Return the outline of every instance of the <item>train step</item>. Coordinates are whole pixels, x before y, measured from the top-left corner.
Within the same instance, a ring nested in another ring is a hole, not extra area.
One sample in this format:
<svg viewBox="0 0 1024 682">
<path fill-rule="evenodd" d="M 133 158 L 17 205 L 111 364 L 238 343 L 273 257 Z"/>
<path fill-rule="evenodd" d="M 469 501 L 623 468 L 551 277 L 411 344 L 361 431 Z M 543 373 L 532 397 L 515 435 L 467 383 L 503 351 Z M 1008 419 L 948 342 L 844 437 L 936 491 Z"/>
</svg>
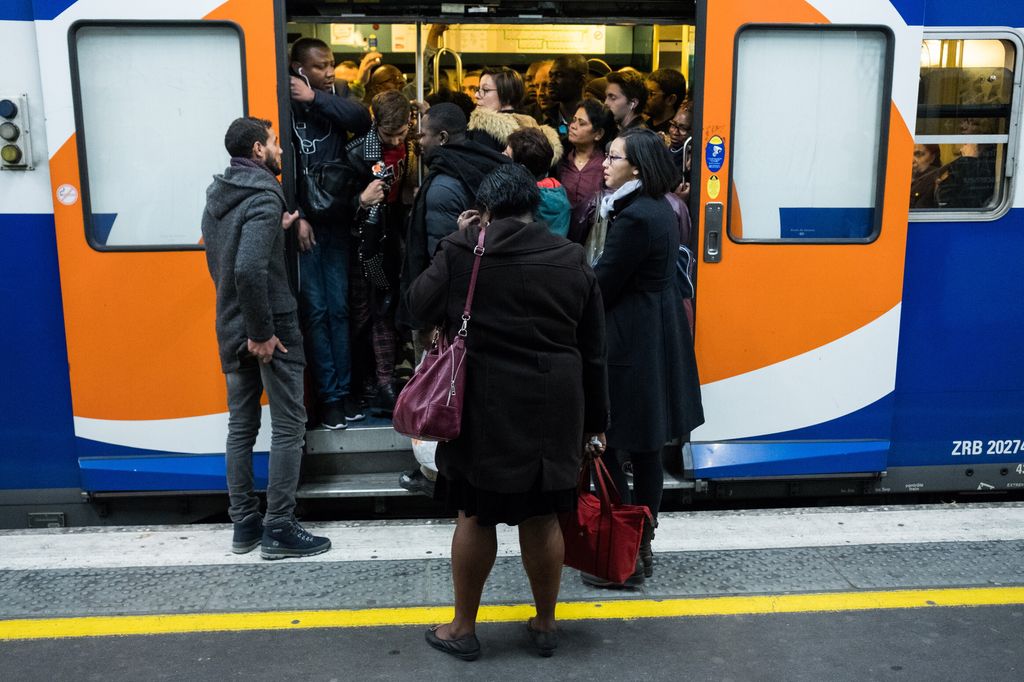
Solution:
<svg viewBox="0 0 1024 682">
<path fill-rule="evenodd" d="M 361 498 L 394 497 L 414 495 L 398 486 L 400 471 L 354 474 L 335 474 L 314 477 L 303 481 L 297 489 L 296 497 L 302 499 L 327 498 Z"/>
</svg>

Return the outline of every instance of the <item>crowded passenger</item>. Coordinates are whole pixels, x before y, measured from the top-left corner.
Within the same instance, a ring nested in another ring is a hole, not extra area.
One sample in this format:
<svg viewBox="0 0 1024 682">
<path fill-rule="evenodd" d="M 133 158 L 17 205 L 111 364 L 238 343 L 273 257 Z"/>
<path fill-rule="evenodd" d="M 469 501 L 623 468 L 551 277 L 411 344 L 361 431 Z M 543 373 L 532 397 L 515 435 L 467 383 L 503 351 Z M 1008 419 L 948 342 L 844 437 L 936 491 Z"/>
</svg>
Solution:
<svg viewBox="0 0 1024 682">
<path fill-rule="evenodd" d="M 508 136 L 513 132 L 523 127 L 536 127 L 537 123 L 532 117 L 516 112 L 516 108 L 523 98 L 523 82 L 521 76 L 510 67 L 485 68 L 482 72 L 480 84 L 476 97 L 477 107 L 470 116 L 468 127 L 468 138 L 503 154 L 508 145 Z"/>
<path fill-rule="evenodd" d="M 535 177 L 540 193 L 540 202 L 535 214 L 536 219 L 545 223 L 553 234 L 564 237 L 568 234 L 571 212 L 571 207 L 565 190 L 557 179 L 550 176 L 552 160 L 561 154 L 561 145 L 553 130 L 546 125 L 541 128 L 523 128 L 512 133 L 509 137 L 509 145 L 506 153 L 515 162 L 523 166 Z M 546 135 L 546 131 L 550 131 L 551 139 Z"/>
<path fill-rule="evenodd" d="M 351 368 L 350 359 L 348 285 L 351 217 L 342 200 L 324 193 L 314 182 L 317 169 L 340 159 L 350 134 L 362 136 L 370 126 L 370 116 L 361 104 L 347 96 L 347 85 L 335 83 L 332 52 L 323 41 L 302 37 L 292 47 L 290 71 L 293 129 L 298 170 L 297 195 L 300 216 L 296 225 L 300 262 L 300 310 L 310 352 L 311 372 L 322 424 L 329 429 L 344 429 L 348 422 L 362 419 L 363 413 L 350 392 Z"/>
<path fill-rule="evenodd" d="M 399 278 L 402 262 L 402 244 L 404 213 L 400 204 L 401 187 L 407 167 L 407 151 L 406 138 L 409 132 L 411 107 L 404 95 L 396 90 L 387 90 L 374 97 L 371 106 L 374 122 L 369 132 L 348 144 L 345 150 L 345 160 L 350 172 L 348 200 L 354 223 L 357 263 L 350 277 L 350 303 L 352 322 L 353 358 L 360 358 L 361 350 L 372 349 L 372 362 L 360 363 L 360 368 L 373 367 L 375 386 L 371 407 L 374 415 L 389 417 L 397 396 L 393 382 L 399 345 L 394 316 L 397 307 Z"/>
<path fill-rule="evenodd" d="M 654 71 L 646 78 L 647 100 L 645 111 L 647 118 L 647 127 L 666 136 L 670 134 L 669 126 L 671 121 L 686 97 L 686 79 L 680 72 L 673 69 L 662 68 Z"/>
<path fill-rule="evenodd" d="M 666 442 L 687 437 L 690 431 L 704 422 L 693 343 L 675 281 L 679 238 L 678 219 L 665 197 L 677 184 L 677 173 L 667 149 L 657 134 L 645 129 L 627 130 L 611 142 L 605 161 L 604 179 L 610 193 L 601 200 L 600 214 L 608 223 L 602 252 L 594 268 L 600 287 L 608 324 L 608 375 L 611 419 L 607 432 L 608 449 L 604 456 L 616 485 L 625 499 L 648 507 L 656 519 L 663 493 L 664 475 L 661 452 Z M 652 541 L 655 527 L 649 524 L 645 528 L 636 570 L 625 584 L 638 585 L 653 574 Z M 584 573 L 583 582 L 598 587 L 615 586 L 608 581 Z M 622 465 L 628 461 L 632 468 L 634 489 L 630 494 Z"/>
<path fill-rule="evenodd" d="M 534 79 L 536 103 L 539 115 L 536 119 L 538 123 L 544 123 L 544 112 L 551 107 L 552 103 L 549 94 L 549 76 L 551 68 L 553 64 L 553 60 L 544 60 L 538 69 L 535 74 Z"/>
<path fill-rule="evenodd" d="M 481 212 L 470 211 L 459 220 L 459 231 L 443 239 L 430 267 L 411 285 L 407 298 L 415 317 L 438 325 L 449 337 L 460 328 L 478 241 L 484 242 L 466 341 L 468 353 L 462 431 L 456 439 L 437 444 L 437 496 L 457 517 L 452 546 L 452 575 L 455 597 L 454 620 L 430 628 L 425 635 L 430 646 L 464 660 L 476 660 L 481 650 L 475 626 L 483 588 L 497 557 L 496 525 L 518 525 L 521 555 L 537 611 L 525 626 L 538 655 L 550 656 L 559 644 L 555 615 L 564 555 L 564 544 L 557 514 L 574 510 L 584 442 L 594 435 L 600 440 L 608 419 L 603 308 L 597 281 L 578 246 L 551 234 L 534 216 L 540 200 L 535 179 L 518 163 L 499 167 L 483 180 L 476 197 Z"/>
<path fill-rule="evenodd" d="M 551 103 L 544 111 L 545 123 L 555 129 L 561 138 L 566 138 L 570 122 L 584 96 L 584 89 L 587 81 L 588 67 L 586 59 L 580 55 L 561 55 L 554 60 L 549 73 L 547 93 Z"/>
<path fill-rule="evenodd" d="M 569 127 L 568 140 L 570 147 L 557 167 L 556 175 L 564 187 L 572 209 L 567 237 L 574 242 L 583 243 L 588 235 L 595 202 L 603 187 L 604 146 L 614 134 L 614 122 L 609 111 L 599 102 L 593 99 L 584 99 L 575 113 Z"/>
<path fill-rule="evenodd" d="M 647 90 L 642 76 L 634 70 L 621 70 L 608 74 L 605 95 L 605 104 L 611 112 L 620 132 L 635 127 L 644 127 L 644 121 L 642 113 L 645 107 L 647 98 Z"/>
<path fill-rule="evenodd" d="M 393 90 L 402 91 L 406 86 L 407 81 L 403 72 L 396 66 L 392 64 L 382 64 L 373 71 L 369 78 L 366 88 L 365 100 L 367 104 L 371 103 L 374 98 L 380 93 Z"/>
<path fill-rule="evenodd" d="M 936 194 L 936 186 L 941 168 L 939 145 L 931 144 L 915 144 L 913 154 L 912 178 L 910 208 L 924 209 L 937 207 Z"/>
<path fill-rule="evenodd" d="M 478 88 L 480 87 L 480 82 L 482 70 L 473 70 L 464 73 L 461 84 L 461 91 L 473 99 L 476 96 Z"/>
</svg>

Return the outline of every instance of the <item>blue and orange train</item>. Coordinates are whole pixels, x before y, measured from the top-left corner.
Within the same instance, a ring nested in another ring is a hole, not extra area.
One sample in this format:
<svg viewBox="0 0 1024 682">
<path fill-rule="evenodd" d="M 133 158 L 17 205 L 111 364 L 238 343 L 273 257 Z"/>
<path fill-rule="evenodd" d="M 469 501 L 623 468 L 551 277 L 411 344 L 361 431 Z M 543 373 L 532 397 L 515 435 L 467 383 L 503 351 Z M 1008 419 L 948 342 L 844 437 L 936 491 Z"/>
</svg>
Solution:
<svg viewBox="0 0 1024 682">
<path fill-rule="evenodd" d="M 707 419 L 684 448 L 675 483 L 699 494 L 848 492 L 1011 491 L 1024 486 L 1024 277 L 1024 191 L 1019 190 L 1024 5 L 986 0 L 966 4 L 952 0 L 708 0 L 649 3 L 651 16 L 616 16 L 614 2 L 492 3 L 451 16 L 439 2 L 350 3 L 360 18 L 335 14 L 338 4 L 273 0 L 9 0 L 0 7 L 0 41 L 11 58 L 0 63 L 0 200 L 3 379 L 0 383 L 0 508 L 24 511 L 73 510 L 105 495 L 184 494 L 224 490 L 225 391 L 214 339 L 214 298 L 199 240 L 199 218 L 208 178 L 226 164 L 220 138 L 228 120 L 247 112 L 288 130 L 285 52 L 296 34 L 316 34 L 357 52 L 363 24 L 426 72 L 417 51 L 428 23 L 448 23 L 465 59 L 528 63 L 538 52 L 580 51 L 612 61 L 624 38 L 645 67 L 678 65 L 689 75 L 694 101 L 691 208 L 698 256 L 695 339 Z M 410 446 L 385 426 L 338 435 L 332 446 L 311 431 L 311 453 L 406 452 Z M 533 34 L 514 48 L 494 47 L 496 25 Z M 315 470 L 355 482 L 360 472 Z"/>
</svg>

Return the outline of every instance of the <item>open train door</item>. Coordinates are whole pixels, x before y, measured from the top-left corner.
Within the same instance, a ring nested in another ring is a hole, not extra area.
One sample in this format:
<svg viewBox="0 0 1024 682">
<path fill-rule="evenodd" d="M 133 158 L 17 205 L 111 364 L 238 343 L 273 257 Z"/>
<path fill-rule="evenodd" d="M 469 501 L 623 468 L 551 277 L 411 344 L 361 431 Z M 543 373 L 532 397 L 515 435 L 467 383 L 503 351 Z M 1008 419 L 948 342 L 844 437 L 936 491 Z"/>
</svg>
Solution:
<svg viewBox="0 0 1024 682">
<path fill-rule="evenodd" d="M 701 135 L 693 151 L 694 191 L 699 193 L 699 247 L 695 338 L 707 422 L 692 434 L 692 475 L 700 479 L 790 477 L 860 473 L 870 476 L 885 471 L 891 433 L 913 143 L 910 124 L 914 116 L 920 28 L 910 29 L 898 10 L 884 0 L 849 3 L 830 0 L 708 0 L 698 3 L 698 53 L 704 68 L 696 105 Z"/>
<path fill-rule="evenodd" d="M 41 67 L 76 440 L 84 490 L 224 490 L 225 382 L 219 366 L 214 331 L 214 293 L 202 248 L 200 225 L 207 185 L 229 162 L 222 140 L 232 119 L 247 114 L 271 120 L 279 132 L 278 55 L 284 54 L 274 22 L 283 21 L 283 12 L 273 0 L 179 0 L 172 2 L 139 2 L 135 0 L 34 0 L 34 12 Z"/>
</svg>

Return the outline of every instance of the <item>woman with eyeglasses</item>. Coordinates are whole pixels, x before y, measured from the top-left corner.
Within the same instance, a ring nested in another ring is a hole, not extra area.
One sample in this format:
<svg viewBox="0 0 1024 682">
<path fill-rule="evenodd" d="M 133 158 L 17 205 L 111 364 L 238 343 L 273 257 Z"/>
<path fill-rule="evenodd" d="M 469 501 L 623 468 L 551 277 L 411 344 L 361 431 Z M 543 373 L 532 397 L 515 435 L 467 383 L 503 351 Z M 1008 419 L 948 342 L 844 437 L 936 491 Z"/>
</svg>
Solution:
<svg viewBox="0 0 1024 682">
<path fill-rule="evenodd" d="M 479 86 L 476 91 L 476 99 L 477 107 L 470 116 L 467 136 L 471 140 L 503 154 L 508 146 L 508 136 L 523 127 L 538 127 L 537 122 L 530 116 L 518 113 L 514 110 L 522 101 L 524 94 L 524 86 L 522 78 L 519 73 L 508 67 L 493 68 L 485 67 L 481 72 Z M 554 149 L 554 164 L 562 157 L 562 146 L 555 131 L 548 126 L 540 126 Z"/>
<path fill-rule="evenodd" d="M 584 98 L 574 115 L 568 130 L 568 141 L 572 145 L 557 167 L 556 176 L 565 189 L 572 209 L 568 237 L 572 241 L 583 243 L 588 236 L 596 201 L 602 191 L 603 181 L 604 146 L 613 136 L 615 127 L 611 114 L 599 101 Z"/>
<path fill-rule="evenodd" d="M 626 130 L 612 141 L 604 162 L 604 179 L 609 193 L 602 199 L 600 211 L 608 222 L 603 250 L 594 266 L 606 311 L 610 413 L 605 461 L 623 498 L 648 507 L 656 520 L 663 493 L 662 446 L 673 439 L 687 439 L 690 431 L 704 422 L 693 342 L 683 309 L 683 301 L 675 280 L 679 238 L 677 217 L 664 196 L 674 188 L 678 175 L 667 148 L 655 132 L 639 128 Z M 636 570 L 625 585 L 637 586 L 653 574 L 653 526 L 646 526 Z M 617 586 L 597 577 L 583 574 L 583 582 L 596 587 Z M 632 466 L 634 488 L 630 496 L 623 467 L 629 461 Z"/>
</svg>

